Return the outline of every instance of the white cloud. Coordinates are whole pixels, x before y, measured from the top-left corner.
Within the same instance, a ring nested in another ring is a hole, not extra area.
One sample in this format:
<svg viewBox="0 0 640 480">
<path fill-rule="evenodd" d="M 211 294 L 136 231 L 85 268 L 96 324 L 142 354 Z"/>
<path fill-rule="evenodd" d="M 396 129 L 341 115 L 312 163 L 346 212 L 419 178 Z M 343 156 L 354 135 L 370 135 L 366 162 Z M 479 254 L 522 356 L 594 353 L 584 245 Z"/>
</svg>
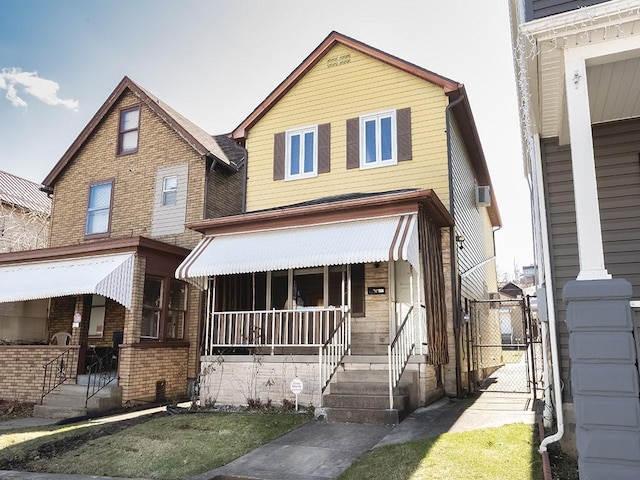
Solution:
<svg viewBox="0 0 640 480">
<path fill-rule="evenodd" d="M 63 99 L 58 97 L 59 84 L 51 80 L 38 77 L 38 72 L 24 72 L 18 68 L 5 68 L 0 71 L 0 89 L 7 90 L 6 97 L 15 107 L 26 107 L 27 103 L 19 94 L 18 90 L 33 96 L 45 103 L 51 105 L 62 105 L 77 112 L 79 104 L 77 100 L 69 99 Z"/>
</svg>

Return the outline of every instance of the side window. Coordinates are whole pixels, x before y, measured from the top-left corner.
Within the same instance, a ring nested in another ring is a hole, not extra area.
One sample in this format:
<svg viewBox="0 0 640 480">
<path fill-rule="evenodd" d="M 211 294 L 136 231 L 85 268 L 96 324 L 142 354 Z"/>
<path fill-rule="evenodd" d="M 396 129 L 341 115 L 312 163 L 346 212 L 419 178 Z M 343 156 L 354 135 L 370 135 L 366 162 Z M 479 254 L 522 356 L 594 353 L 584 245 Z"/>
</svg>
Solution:
<svg viewBox="0 0 640 480">
<path fill-rule="evenodd" d="M 399 162 L 412 159 L 411 132 L 411 108 L 406 108 L 369 114 L 346 120 L 346 145 L 347 149 L 346 164 L 347 170 L 356 168 L 365 169 L 389 165 L 395 165 Z"/>
<path fill-rule="evenodd" d="M 175 279 L 163 278 L 149 276 L 145 278 L 143 298 L 143 306 L 141 332 L 141 337 L 146 338 L 170 340 L 180 340 L 184 338 L 186 312 L 187 285 Z"/>
<path fill-rule="evenodd" d="M 152 338 L 159 338 L 160 330 L 159 332 L 161 318 L 163 309 L 163 280 L 159 278 L 148 277 L 145 278 L 143 298 L 143 310 L 141 330 L 141 337 Z"/>
<path fill-rule="evenodd" d="M 178 176 L 168 176 L 163 178 L 162 187 L 162 206 L 175 206 L 177 202 L 177 194 Z"/>
<path fill-rule="evenodd" d="M 110 228 L 110 216 L 113 182 L 110 181 L 91 185 L 89 188 L 89 195 L 86 221 L 85 234 L 90 235 L 105 234 L 109 232 Z"/>
<path fill-rule="evenodd" d="M 123 110 L 120 112 L 119 125 L 118 148 L 117 153 L 120 155 L 128 154 L 137 152 L 138 148 L 140 115 L 140 106 L 136 106 L 136 107 Z"/>
<path fill-rule="evenodd" d="M 106 311 L 106 297 L 99 295 L 93 295 L 92 299 L 90 315 L 88 337 L 103 337 Z"/>
<path fill-rule="evenodd" d="M 291 130 L 286 133 L 286 143 L 285 180 L 291 180 L 316 176 L 318 164 L 317 161 L 317 125 L 300 129 Z"/>
</svg>

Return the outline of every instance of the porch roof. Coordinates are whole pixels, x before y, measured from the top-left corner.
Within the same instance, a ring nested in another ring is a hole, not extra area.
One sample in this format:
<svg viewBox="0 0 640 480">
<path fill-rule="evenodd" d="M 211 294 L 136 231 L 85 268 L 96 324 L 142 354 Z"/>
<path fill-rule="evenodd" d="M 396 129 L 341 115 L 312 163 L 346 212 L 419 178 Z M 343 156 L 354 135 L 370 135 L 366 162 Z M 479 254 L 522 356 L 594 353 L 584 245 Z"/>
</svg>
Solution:
<svg viewBox="0 0 640 480">
<path fill-rule="evenodd" d="M 83 294 L 99 294 L 114 300 L 127 308 L 131 308 L 134 265 L 134 252 L 80 257 L 36 262 L 0 265 L 0 283 L 3 287 L 0 291 L 0 303 Z"/>
<path fill-rule="evenodd" d="M 397 260 L 406 260 L 419 270 L 417 214 L 396 215 L 255 231 L 206 236 L 176 270 L 176 277 L 205 288 L 207 276 L 270 271 L 287 269 Z"/>
</svg>

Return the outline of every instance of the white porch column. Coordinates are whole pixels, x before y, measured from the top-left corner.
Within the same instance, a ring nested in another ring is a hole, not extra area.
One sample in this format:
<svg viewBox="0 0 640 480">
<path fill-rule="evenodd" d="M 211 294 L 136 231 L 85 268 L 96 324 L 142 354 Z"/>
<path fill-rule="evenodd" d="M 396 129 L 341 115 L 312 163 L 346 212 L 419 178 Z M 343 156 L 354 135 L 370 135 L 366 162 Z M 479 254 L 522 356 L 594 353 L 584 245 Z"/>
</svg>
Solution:
<svg viewBox="0 0 640 480">
<path fill-rule="evenodd" d="M 585 58 L 575 54 L 571 49 L 567 49 L 564 54 L 565 64 L 565 83 L 570 136 L 577 234 L 580 269 L 577 280 L 611 279 L 605 267 L 597 190 L 595 166 Z"/>
</svg>

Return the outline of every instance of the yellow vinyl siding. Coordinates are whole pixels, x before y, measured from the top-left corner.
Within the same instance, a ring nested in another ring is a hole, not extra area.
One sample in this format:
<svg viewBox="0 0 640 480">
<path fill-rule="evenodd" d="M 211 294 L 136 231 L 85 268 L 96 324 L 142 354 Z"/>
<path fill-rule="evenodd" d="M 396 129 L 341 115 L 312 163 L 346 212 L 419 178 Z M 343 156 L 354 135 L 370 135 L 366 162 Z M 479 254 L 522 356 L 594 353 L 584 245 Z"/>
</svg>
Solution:
<svg viewBox="0 0 640 480">
<path fill-rule="evenodd" d="M 444 204 L 448 205 L 448 181 L 445 112 L 447 100 L 442 88 L 338 44 L 322 59 L 250 129 L 247 136 L 248 163 L 247 210 L 251 211 L 294 203 L 343 193 L 385 191 L 406 188 L 433 188 Z M 395 165 L 363 170 L 346 168 L 346 120 L 365 114 L 407 107 L 411 107 L 412 127 L 412 159 Z M 298 127 L 325 123 L 331 123 L 331 172 L 312 178 L 290 181 L 273 181 L 274 134 Z M 327 59 L 350 53 L 350 63 L 328 68 Z"/>
</svg>

